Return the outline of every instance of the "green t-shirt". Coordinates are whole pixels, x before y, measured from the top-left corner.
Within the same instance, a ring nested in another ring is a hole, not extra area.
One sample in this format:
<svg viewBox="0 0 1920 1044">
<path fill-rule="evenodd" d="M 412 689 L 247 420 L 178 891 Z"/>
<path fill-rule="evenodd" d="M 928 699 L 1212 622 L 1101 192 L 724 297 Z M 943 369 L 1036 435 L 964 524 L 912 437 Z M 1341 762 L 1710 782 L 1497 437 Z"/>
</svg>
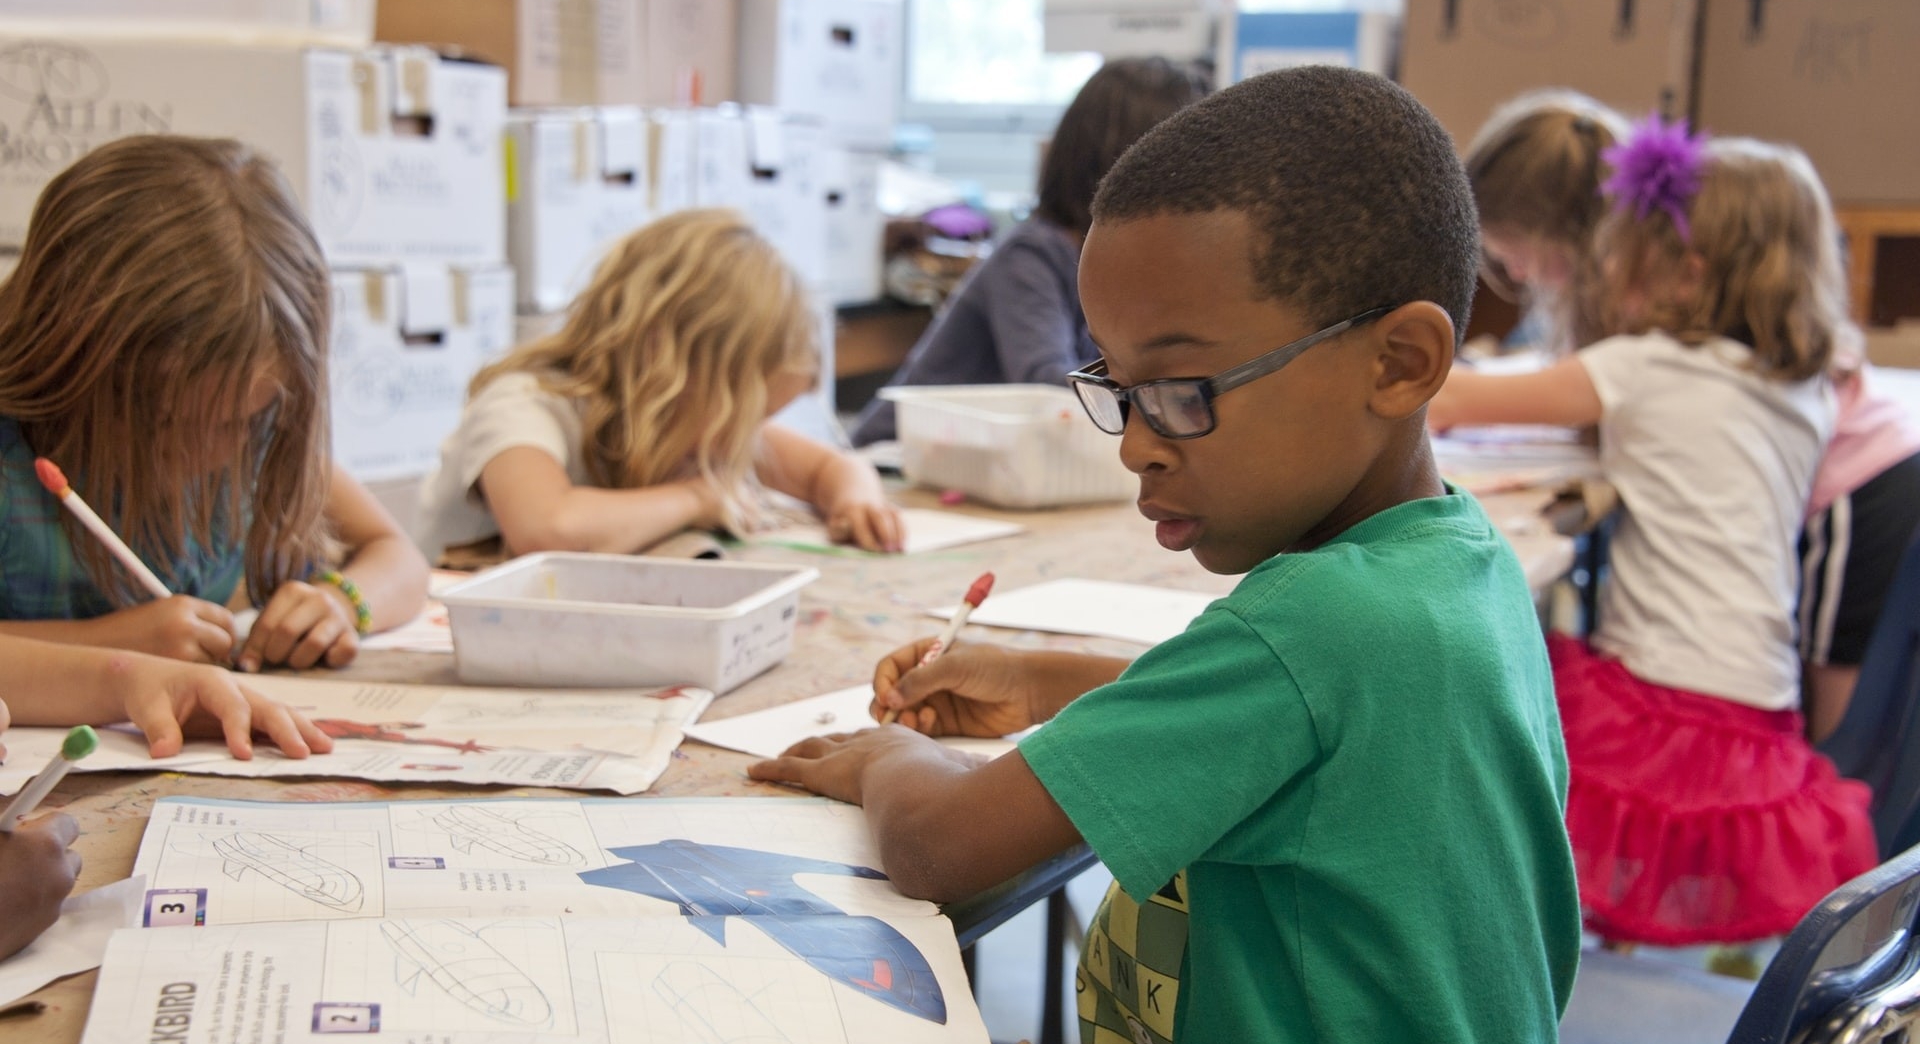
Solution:
<svg viewBox="0 0 1920 1044">
<path fill-rule="evenodd" d="M 1265 561 L 1181 634 L 1144 654 L 1116 682 L 1084 695 L 1020 745 L 1024 758 L 1129 895 L 1177 929 L 1179 907 L 1191 912 L 1187 940 L 1139 939 L 1134 923 L 1096 932 L 1108 964 L 1092 972 L 1155 1036 L 1188 1042 L 1420 1040 L 1429 1044 L 1552 1040 L 1576 970 L 1580 927 L 1572 859 L 1562 820 L 1568 775 L 1541 632 L 1518 561 L 1472 497 L 1457 493 L 1403 504 L 1363 521 L 1321 548 Z"/>
</svg>

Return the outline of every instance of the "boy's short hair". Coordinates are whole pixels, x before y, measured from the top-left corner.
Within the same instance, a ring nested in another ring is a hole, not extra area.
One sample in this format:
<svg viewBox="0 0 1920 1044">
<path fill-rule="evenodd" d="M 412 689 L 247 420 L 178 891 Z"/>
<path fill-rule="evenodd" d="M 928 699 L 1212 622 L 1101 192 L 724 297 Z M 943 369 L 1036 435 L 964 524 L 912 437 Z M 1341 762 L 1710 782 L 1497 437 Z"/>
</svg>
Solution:
<svg viewBox="0 0 1920 1044">
<path fill-rule="evenodd" d="M 1118 161 L 1101 185 L 1092 209 L 1096 224 L 1160 215 L 1236 210 L 1249 214 L 1256 238 L 1252 263 L 1256 282 L 1267 296 L 1303 311 L 1314 325 L 1329 325 L 1373 308 L 1427 300 L 1448 310 L 1460 338 L 1465 330 L 1475 288 L 1479 254 L 1477 218 L 1469 184 L 1447 131 L 1407 91 L 1379 76 L 1333 67 L 1317 66 L 1282 70 L 1250 78 L 1183 109 L 1147 133 Z"/>
</svg>

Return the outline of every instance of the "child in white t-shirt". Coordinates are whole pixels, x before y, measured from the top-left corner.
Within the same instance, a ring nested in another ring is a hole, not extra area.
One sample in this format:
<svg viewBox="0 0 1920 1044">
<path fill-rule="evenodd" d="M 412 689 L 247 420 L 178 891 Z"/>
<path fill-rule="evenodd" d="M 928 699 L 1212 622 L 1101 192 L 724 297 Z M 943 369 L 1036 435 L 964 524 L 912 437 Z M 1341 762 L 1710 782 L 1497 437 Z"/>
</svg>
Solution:
<svg viewBox="0 0 1920 1044">
<path fill-rule="evenodd" d="M 769 417 L 812 387 L 820 376 L 814 317 L 798 277 L 740 215 L 723 209 L 676 212 L 632 233 L 610 250 L 558 332 L 526 345 L 477 374 L 459 428 L 443 443 L 441 465 L 423 487 L 418 539 L 433 561 L 452 549 L 495 543 L 508 555 L 550 550 L 635 553 L 687 529 L 752 530 L 759 521 L 756 484 L 795 497 L 817 509 L 835 539 L 870 550 L 898 550 L 904 538 L 898 511 L 887 502 L 875 470 L 863 460 L 768 421 Z"/>
<path fill-rule="evenodd" d="M 1799 582 L 1795 545 L 1816 469 L 1835 420 L 1828 366 L 1837 344 L 1849 336 L 1831 206 L 1809 163 L 1798 150 L 1734 138 L 1706 142 L 1652 119 L 1607 156 L 1614 170 L 1604 189 L 1615 207 L 1596 232 L 1596 283 L 1585 320 L 1611 335 L 1536 375 L 1494 377 L 1456 370 L 1430 408 L 1429 424 L 1542 423 L 1600 427 L 1601 467 L 1623 502 L 1592 644 L 1554 635 L 1549 646 L 1572 772 L 1568 819 L 1588 926 L 1608 939 L 1671 945 L 1744 941 L 1783 933 L 1833 888 L 1877 863 L 1865 787 L 1842 779 L 1802 738 L 1794 611 Z"/>
</svg>

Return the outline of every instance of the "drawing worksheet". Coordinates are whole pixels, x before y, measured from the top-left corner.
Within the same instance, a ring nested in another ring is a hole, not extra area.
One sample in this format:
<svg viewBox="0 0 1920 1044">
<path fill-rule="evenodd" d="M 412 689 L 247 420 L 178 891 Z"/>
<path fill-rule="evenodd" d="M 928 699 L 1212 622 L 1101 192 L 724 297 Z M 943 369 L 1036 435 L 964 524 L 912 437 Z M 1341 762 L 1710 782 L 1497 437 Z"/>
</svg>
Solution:
<svg viewBox="0 0 1920 1044">
<path fill-rule="evenodd" d="M 149 880 L 140 927 L 115 934 L 103 965 L 84 1044 L 146 1038 L 165 1017 L 183 1017 L 181 1042 L 302 1041 L 356 1034 L 418 1042 L 592 1041 L 627 1044 L 675 1041 L 986 1041 L 950 924 L 933 905 L 901 896 L 883 876 L 860 809 L 812 799 L 568 800 L 281 804 L 166 798 L 157 802 L 135 866 Z"/>
<path fill-rule="evenodd" d="M 285 758 L 259 739 L 251 762 L 232 758 L 222 740 L 191 740 L 177 757 L 149 758 L 147 742 L 130 725 L 101 729 L 101 748 L 75 765 L 75 771 L 156 770 L 243 777 L 324 776 L 382 781 L 424 781 L 543 786 L 630 794 L 646 790 L 664 770 L 687 725 L 711 703 L 711 691 L 684 686 L 645 690 L 541 690 L 464 688 L 324 680 L 266 675 L 246 677 L 243 684 L 305 711 L 335 742 L 334 753 L 297 760 Z M 20 728 L 5 733 L 9 756 L 0 770 L 0 794 L 13 793 L 60 748 L 66 729 Z"/>
</svg>

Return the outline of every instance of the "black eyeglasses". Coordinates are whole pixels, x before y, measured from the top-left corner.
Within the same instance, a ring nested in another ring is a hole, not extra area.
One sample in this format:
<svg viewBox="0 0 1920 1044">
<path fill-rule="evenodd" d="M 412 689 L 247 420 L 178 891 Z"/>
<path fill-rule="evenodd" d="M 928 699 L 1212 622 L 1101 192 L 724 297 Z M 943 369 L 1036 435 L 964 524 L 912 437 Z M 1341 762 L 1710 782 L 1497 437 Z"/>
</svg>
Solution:
<svg viewBox="0 0 1920 1044">
<path fill-rule="evenodd" d="M 1066 375 L 1087 413 L 1101 431 L 1115 435 L 1123 433 L 1131 406 L 1138 406 L 1150 429 L 1167 439 L 1193 439 L 1209 434 L 1217 424 L 1212 400 L 1235 388 L 1280 370 L 1311 347 L 1338 336 L 1359 325 L 1378 319 L 1392 309 L 1379 307 L 1323 329 L 1208 378 L 1179 378 L 1151 380 L 1124 388 L 1108 378 L 1104 359 Z"/>
</svg>

